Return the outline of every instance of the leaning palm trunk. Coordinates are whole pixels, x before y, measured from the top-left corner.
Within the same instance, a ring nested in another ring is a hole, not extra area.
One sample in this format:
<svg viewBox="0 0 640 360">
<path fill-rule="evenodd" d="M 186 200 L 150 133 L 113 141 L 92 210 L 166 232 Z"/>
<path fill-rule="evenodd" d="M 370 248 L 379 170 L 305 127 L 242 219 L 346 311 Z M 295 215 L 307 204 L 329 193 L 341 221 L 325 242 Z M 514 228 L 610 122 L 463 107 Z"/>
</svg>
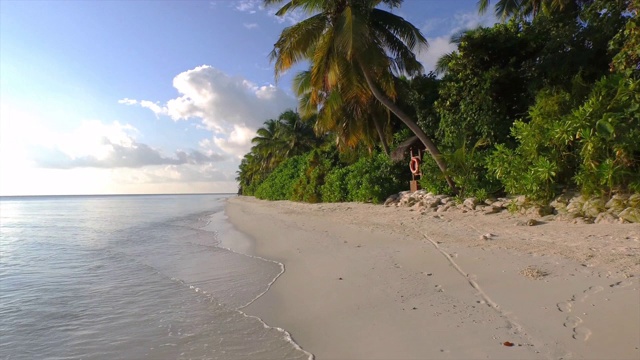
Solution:
<svg viewBox="0 0 640 360">
<path fill-rule="evenodd" d="M 301 9 L 312 16 L 290 27 L 284 29 L 274 47 L 270 57 L 275 61 L 276 77 L 304 59 L 310 61 L 310 76 L 304 84 L 308 88 L 311 102 L 318 106 L 325 100 L 325 107 L 330 99 L 322 96 L 328 92 L 345 91 L 349 98 L 361 101 L 368 99 L 372 93 L 378 101 L 396 115 L 418 136 L 438 165 L 451 189 L 456 192 L 455 185 L 446 172 L 446 166 L 438 149 L 422 130 L 391 101 L 394 92 L 392 80 L 393 73 L 412 75 L 422 72 L 423 68 L 413 52 L 417 47 L 427 44 L 427 40 L 416 27 L 399 16 L 376 7 L 383 4 L 392 8 L 399 6 L 403 0 L 290 0 L 275 14 L 280 16 L 295 9 Z M 286 0 L 264 0 L 265 5 L 284 2 Z M 383 81 L 375 84 L 371 78 L 374 73 Z M 365 76 L 365 83 L 358 73 L 361 71 Z M 358 61 L 359 57 L 367 61 Z"/>
<path fill-rule="evenodd" d="M 425 146 L 427 150 L 430 154 L 443 174 L 447 183 L 455 194 L 457 194 L 457 189 L 454 182 L 447 173 L 446 165 L 442 158 L 442 155 L 436 146 L 418 125 L 407 115 L 392 101 L 380 91 L 374 83 L 365 69 L 361 66 L 362 71 L 368 86 L 375 98 L 379 101 L 398 117 L 421 141 Z"/>
</svg>

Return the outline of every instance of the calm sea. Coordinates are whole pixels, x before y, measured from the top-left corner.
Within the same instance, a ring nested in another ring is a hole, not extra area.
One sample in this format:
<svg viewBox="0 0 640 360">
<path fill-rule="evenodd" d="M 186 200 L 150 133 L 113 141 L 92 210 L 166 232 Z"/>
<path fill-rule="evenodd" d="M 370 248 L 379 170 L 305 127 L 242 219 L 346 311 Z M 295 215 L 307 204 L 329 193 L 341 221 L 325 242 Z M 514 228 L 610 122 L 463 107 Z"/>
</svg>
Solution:
<svg viewBox="0 0 640 360">
<path fill-rule="evenodd" d="M 284 330 L 270 327 L 258 318 L 246 315 L 242 309 L 266 291 L 283 270 L 280 263 L 233 252 L 222 247 L 225 243 L 248 240 L 230 226 L 223 213 L 226 195 L 156 195 L 148 196 L 26 197 L 0 198 L 0 359 L 308 359 L 311 355 L 299 349 Z"/>
</svg>

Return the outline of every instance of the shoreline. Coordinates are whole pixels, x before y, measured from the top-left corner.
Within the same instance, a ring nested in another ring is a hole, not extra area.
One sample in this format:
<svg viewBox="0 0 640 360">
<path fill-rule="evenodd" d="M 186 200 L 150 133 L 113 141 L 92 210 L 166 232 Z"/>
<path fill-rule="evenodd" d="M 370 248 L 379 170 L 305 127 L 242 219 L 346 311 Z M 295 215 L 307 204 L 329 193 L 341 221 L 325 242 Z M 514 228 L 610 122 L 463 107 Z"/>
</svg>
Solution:
<svg viewBox="0 0 640 360">
<path fill-rule="evenodd" d="M 256 241 L 247 251 L 252 255 L 281 262 L 286 269 L 267 292 L 243 310 L 264 320 L 268 325 L 286 329 L 298 345 L 318 358 L 451 358 L 540 359 L 566 357 L 581 358 L 635 358 L 639 356 L 640 321 L 638 271 L 640 225 L 599 225 L 545 224 L 534 227 L 514 227 L 514 216 L 506 214 L 484 217 L 471 214 L 419 215 L 407 208 L 394 208 L 365 204 L 304 204 L 288 202 L 268 202 L 246 197 L 228 199 L 225 210 L 229 221 L 240 231 Z M 491 234 L 490 239 L 483 239 L 482 234 Z"/>
</svg>

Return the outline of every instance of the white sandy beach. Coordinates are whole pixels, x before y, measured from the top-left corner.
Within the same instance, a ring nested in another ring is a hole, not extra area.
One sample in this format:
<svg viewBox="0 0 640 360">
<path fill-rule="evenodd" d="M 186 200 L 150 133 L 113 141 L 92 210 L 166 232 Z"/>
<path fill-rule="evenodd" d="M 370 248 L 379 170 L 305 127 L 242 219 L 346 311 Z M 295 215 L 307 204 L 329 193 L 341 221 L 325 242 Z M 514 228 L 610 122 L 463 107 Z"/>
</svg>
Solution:
<svg viewBox="0 0 640 360">
<path fill-rule="evenodd" d="M 267 202 L 248 197 L 230 198 L 225 212 L 235 226 L 255 240 L 251 247 L 237 250 L 281 262 L 286 270 L 268 292 L 243 311 L 263 319 L 267 324 L 287 329 L 299 345 L 320 359 L 640 359 L 640 224 L 572 224 L 560 221 L 549 222 L 534 226 L 514 226 L 519 219 L 507 213 L 488 215 L 471 212 L 465 214 L 453 212 L 419 214 L 411 209 L 365 204 L 307 204 L 288 202 Z"/>
</svg>

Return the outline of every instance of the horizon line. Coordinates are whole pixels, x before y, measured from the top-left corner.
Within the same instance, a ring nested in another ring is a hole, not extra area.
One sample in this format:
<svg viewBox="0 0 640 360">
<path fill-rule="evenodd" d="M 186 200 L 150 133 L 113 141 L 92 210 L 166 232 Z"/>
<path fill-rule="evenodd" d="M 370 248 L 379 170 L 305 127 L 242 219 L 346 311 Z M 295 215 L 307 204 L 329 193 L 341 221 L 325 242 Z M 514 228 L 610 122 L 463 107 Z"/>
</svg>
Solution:
<svg viewBox="0 0 640 360">
<path fill-rule="evenodd" d="M 0 195 L 0 198 L 32 197 L 88 197 L 111 196 L 147 196 L 170 195 L 233 195 L 237 193 L 233 192 L 213 192 L 211 193 L 130 193 L 108 194 L 48 194 L 14 195 Z"/>
</svg>

